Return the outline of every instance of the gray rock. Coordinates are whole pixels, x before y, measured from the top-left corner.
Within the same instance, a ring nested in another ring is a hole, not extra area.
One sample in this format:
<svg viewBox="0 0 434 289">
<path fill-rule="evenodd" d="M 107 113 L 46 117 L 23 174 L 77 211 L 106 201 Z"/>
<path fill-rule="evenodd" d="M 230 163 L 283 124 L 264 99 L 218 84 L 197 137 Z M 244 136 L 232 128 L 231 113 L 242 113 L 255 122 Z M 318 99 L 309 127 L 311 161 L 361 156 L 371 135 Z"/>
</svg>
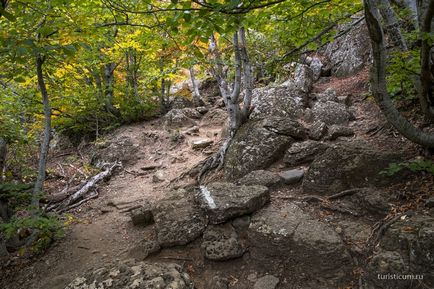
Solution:
<svg viewBox="0 0 434 289">
<path fill-rule="evenodd" d="M 434 288 L 434 218 L 422 215 L 415 215 L 410 217 L 402 218 L 389 227 L 381 240 L 379 245 L 367 267 L 365 279 L 369 289 L 394 289 L 419 288 L 414 284 L 419 284 L 423 282 L 422 288 Z M 394 278 L 384 279 L 388 274 L 392 275 L 397 274 L 401 276 L 409 275 L 414 278 L 420 278 L 417 280 L 409 278 L 405 280 Z M 378 278 L 378 274 L 381 274 L 382 278 Z"/>
<path fill-rule="evenodd" d="M 345 95 L 341 95 L 336 98 L 338 98 L 337 102 L 341 103 L 347 106 L 351 106 L 352 104 L 352 96 L 349 94 Z"/>
<path fill-rule="evenodd" d="M 346 208 L 360 215 L 371 215 L 379 217 L 385 217 L 388 213 L 391 208 L 390 199 L 390 194 L 387 192 L 377 188 L 363 188 L 359 189 L 357 193 L 347 196 L 337 200 L 337 203 Z"/>
<path fill-rule="evenodd" d="M 258 119 L 270 116 L 286 117 L 294 119 L 302 115 L 303 113 L 303 108 L 307 95 L 306 93 L 297 88 L 293 82 L 289 82 L 275 86 L 268 86 L 254 89 L 252 97 L 252 107 L 254 108 L 250 116 L 251 119 Z"/>
<path fill-rule="evenodd" d="M 324 65 L 323 64 L 319 58 L 313 57 L 309 65 L 312 71 L 312 75 L 313 81 L 317 81 L 320 78 L 322 69 Z"/>
<path fill-rule="evenodd" d="M 158 183 L 163 182 L 165 181 L 165 177 L 163 172 L 161 171 L 156 171 L 153 175 L 152 180 L 154 183 Z"/>
<path fill-rule="evenodd" d="M 337 125 L 348 124 L 353 117 L 345 105 L 332 101 L 327 101 L 323 102 L 318 102 L 313 105 L 312 111 L 315 120 L 322 121 L 328 125 L 332 125 L 337 124 Z"/>
<path fill-rule="evenodd" d="M 155 228 L 147 227 L 148 231 L 147 235 L 145 232 L 146 237 L 142 240 L 136 245 L 131 248 L 128 252 L 128 256 L 137 260 L 143 260 L 147 258 L 149 256 L 160 251 L 162 249 L 161 248 L 158 242 L 156 233 L 154 229 Z"/>
<path fill-rule="evenodd" d="M 183 271 L 182 267 L 176 264 L 168 263 L 153 263 L 126 261 L 115 266 L 105 267 L 101 268 L 77 278 L 64 288 L 67 289 L 91 289 L 96 288 L 100 289 L 117 288 L 145 288 L 149 289 L 164 288 L 193 289 L 194 286 L 188 274 Z"/>
<path fill-rule="evenodd" d="M 237 183 L 243 185 L 260 185 L 268 187 L 272 187 L 281 183 L 281 178 L 276 173 L 268 171 L 262 170 L 257 170 L 249 173 L 240 179 L 239 179 Z"/>
<path fill-rule="evenodd" d="M 229 287 L 229 282 L 227 278 L 223 278 L 219 276 L 214 276 L 210 279 L 209 279 L 206 285 L 206 288 L 209 289 L 228 289 Z"/>
<path fill-rule="evenodd" d="M 313 162 L 306 173 L 303 180 L 303 190 L 308 193 L 331 194 L 339 192 L 347 189 L 365 187 L 375 185 L 384 185 L 390 182 L 391 178 L 386 178 L 379 173 L 388 167 L 390 163 L 402 161 L 402 155 L 398 152 L 382 151 L 373 149 L 372 146 L 365 143 L 349 143 L 347 144 L 338 144 L 330 147 L 323 153 L 318 155 Z"/>
<path fill-rule="evenodd" d="M 304 127 L 298 123 L 288 118 L 273 117 L 269 117 L 262 120 L 250 121 L 242 126 L 237 132 L 227 152 L 225 163 L 223 169 L 225 175 L 227 179 L 236 179 L 241 177 L 252 171 L 266 168 L 282 157 L 285 151 L 295 139 L 302 139 L 306 138 L 306 131 Z"/>
<path fill-rule="evenodd" d="M 361 70 L 369 62 L 371 48 L 370 47 L 370 40 L 365 21 L 358 24 L 347 33 L 340 37 L 335 41 L 327 45 L 325 51 L 325 56 L 330 60 L 332 68 L 332 74 L 336 76 L 347 76 L 352 75 Z M 339 26 L 337 33 L 344 31 L 351 27 L 352 23 L 348 23 Z"/>
<path fill-rule="evenodd" d="M 292 169 L 294 170 L 289 170 L 280 172 L 279 175 L 282 179 L 285 184 L 295 184 L 297 183 L 303 178 L 304 174 L 304 170 L 302 169 Z"/>
<path fill-rule="evenodd" d="M 272 275 L 265 275 L 257 280 L 254 286 L 254 289 L 275 289 L 279 283 L 279 278 L 276 277 Z"/>
<path fill-rule="evenodd" d="M 227 123 L 228 119 L 228 114 L 225 110 L 217 108 L 213 108 L 207 113 L 203 117 L 201 122 L 201 126 L 223 126 Z"/>
<path fill-rule="evenodd" d="M 101 167 L 105 164 L 120 161 L 124 164 L 132 164 L 136 163 L 138 159 L 137 154 L 139 150 L 139 145 L 134 143 L 132 139 L 127 136 L 122 135 L 115 138 L 106 140 L 102 142 L 96 143 L 96 151 L 92 158 L 91 163 L 97 167 Z"/>
<path fill-rule="evenodd" d="M 245 245 L 244 247 L 239 238 L 237 233 L 230 223 L 219 225 L 214 225 L 208 226 L 203 235 L 202 249 L 203 249 L 205 257 L 210 260 L 219 261 L 223 261 L 238 258 L 242 256 L 246 250 Z"/>
<path fill-rule="evenodd" d="M 354 136 L 355 133 L 354 132 L 352 128 L 345 126 L 333 125 L 329 127 L 328 132 L 327 139 L 330 140 L 335 140 L 340 137 L 349 137 Z"/>
<path fill-rule="evenodd" d="M 175 96 L 172 100 L 170 104 L 170 107 L 173 109 L 180 109 L 189 108 L 193 107 L 193 102 L 185 97 L 179 96 Z"/>
<path fill-rule="evenodd" d="M 171 128 L 187 127 L 196 125 L 196 122 L 191 118 L 195 118 L 197 119 L 201 117 L 201 114 L 194 109 L 190 108 L 186 108 L 182 109 L 173 109 L 168 112 L 163 118 L 165 126 Z"/>
<path fill-rule="evenodd" d="M 198 199 L 204 209 L 206 210 L 210 223 L 215 224 L 222 223 L 230 219 L 255 212 L 264 206 L 270 199 L 270 195 L 267 187 L 261 186 L 240 186 L 230 183 L 215 182 L 206 186 L 201 186 Z"/>
<path fill-rule="evenodd" d="M 197 204 L 196 206 L 193 194 L 181 189 L 172 193 L 168 196 L 160 201 L 156 207 L 152 211 L 154 218 L 158 241 L 162 247 L 167 247 L 179 245 L 184 245 L 192 241 L 201 236 L 208 223 L 207 217 Z"/>
<path fill-rule="evenodd" d="M 249 249 L 252 257 L 262 269 L 269 271 L 278 270 L 277 266 L 283 266 L 286 278 L 300 282 L 306 282 L 306 289 L 316 284 L 317 288 L 330 288 L 325 286 L 338 286 L 344 278 L 350 274 L 352 261 L 341 239 L 331 227 L 312 218 L 295 204 L 282 204 L 279 208 L 270 206 L 254 214 L 248 231 Z"/>
<path fill-rule="evenodd" d="M 206 114 L 209 110 L 207 107 L 203 106 L 199 107 L 196 107 L 196 109 L 199 113 L 203 115 L 204 114 Z"/>
<path fill-rule="evenodd" d="M 368 225 L 359 221 L 357 221 L 343 220 L 338 223 L 340 228 L 342 229 L 343 235 L 347 240 L 351 240 L 353 242 L 351 243 L 361 244 L 365 244 L 366 241 L 369 237 L 371 233 L 371 227 Z"/>
<path fill-rule="evenodd" d="M 130 212 L 130 216 L 133 224 L 137 226 L 145 226 L 150 224 L 153 223 L 153 218 L 152 211 L 151 207 L 149 203 L 145 203 L 144 205 L 131 211 Z"/>
<path fill-rule="evenodd" d="M 302 64 L 297 64 L 294 74 L 294 82 L 295 86 L 303 92 L 305 93 L 309 93 L 312 89 L 314 81 L 314 74 L 312 70 L 309 66 Z"/>
<path fill-rule="evenodd" d="M 324 91 L 325 92 L 314 94 L 313 94 L 310 96 L 314 99 L 312 100 L 316 100 L 320 102 L 328 102 L 326 101 L 338 102 L 338 98 L 335 90 L 329 88 Z"/>
<path fill-rule="evenodd" d="M 294 143 L 286 152 L 283 160 L 286 165 L 291 166 L 309 163 L 313 161 L 317 155 L 321 154 L 326 151 L 330 146 L 325 143 L 309 140 L 302 142 Z"/>
<path fill-rule="evenodd" d="M 193 135 L 199 133 L 199 127 L 197 126 L 193 126 L 195 127 L 192 127 L 185 131 L 185 134 L 189 135 Z"/>
<path fill-rule="evenodd" d="M 251 217 L 249 215 L 245 215 L 240 217 L 233 219 L 232 221 L 232 225 L 237 231 L 241 231 L 247 229 L 249 226 L 251 221 Z"/>
<path fill-rule="evenodd" d="M 427 199 L 425 203 L 425 206 L 429 208 L 434 208 L 434 197 L 430 197 L 432 198 Z"/>
<path fill-rule="evenodd" d="M 309 138 L 315 140 L 320 140 L 327 132 L 328 128 L 326 124 L 324 122 L 320 121 L 315 121 L 309 129 Z"/>
<path fill-rule="evenodd" d="M 200 139 L 202 140 L 197 140 L 192 142 L 192 148 L 196 150 L 206 148 L 214 143 L 212 140 L 206 139 Z"/>
</svg>

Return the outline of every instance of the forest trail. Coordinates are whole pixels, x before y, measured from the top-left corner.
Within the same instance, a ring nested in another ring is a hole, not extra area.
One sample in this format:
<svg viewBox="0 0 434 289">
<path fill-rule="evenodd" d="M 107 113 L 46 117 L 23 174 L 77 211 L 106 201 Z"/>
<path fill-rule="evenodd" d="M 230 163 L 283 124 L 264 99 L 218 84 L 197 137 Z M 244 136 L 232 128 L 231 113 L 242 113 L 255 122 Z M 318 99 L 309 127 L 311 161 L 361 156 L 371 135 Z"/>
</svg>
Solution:
<svg viewBox="0 0 434 289">
<path fill-rule="evenodd" d="M 148 122 L 124 126 L 112 133 L 110 137 L 119 140 L 128 139 L 132 141 L 133 145 L 140 148 L 137 153 L 128 157 L 135 162 L 131 165 L 126 165 L 120 170 L 105 184 L 101 185 L 99 189 L 99 198 L 89 202 L 68 213 L 71 218 L 64 238 L 54 244 L 42 257 L 37 259 L 31 266 L 24 267 L 15 277 L 15 282 L 7 284 L 0 284 L 2 289 L 25 288 L 62 288 L 77 276 L 93 268 L 97 268 L 112 262 L 132 258 L 140 258 L 140 250 L 134 250 L 141 242 L 147 233 L 147 229 L 132 224 L 129 214 L 122 211 L 147 201 L 155 202 L 169 192 L 169 182 L 208 156 L 201 151 L 192 149 L 192 142 L 199 140 L 210 139 L 214 141 L 214 146 L 218 147 L 221 128 L 205 125 L 200 127 L 199 132 L 190 134 L 183 133 L 184 138 L 180 141 L 174 139 L 180 133 L 176 130 L 167 131 L 164 127 L 162 118 Z M 157 166 L 151 170 L 142 170 L 151 166 Z"/>
</svg>

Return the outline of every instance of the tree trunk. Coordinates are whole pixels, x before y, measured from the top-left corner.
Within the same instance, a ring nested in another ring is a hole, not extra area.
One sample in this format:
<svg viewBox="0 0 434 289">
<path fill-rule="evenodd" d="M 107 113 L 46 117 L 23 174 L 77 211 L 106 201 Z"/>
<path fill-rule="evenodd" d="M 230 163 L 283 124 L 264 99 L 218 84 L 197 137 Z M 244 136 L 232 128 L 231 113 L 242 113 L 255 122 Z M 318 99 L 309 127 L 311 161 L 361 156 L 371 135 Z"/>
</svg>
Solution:
<svg viewBox="0 0 434 289">
<path fill-rule="evenodd" d="M 43 65 L 45 57 L 38 55 L 36 59 L 36 68 L 38 83 L 39 88 L 42 96 L 44 113 L 44 124 L 43 139 L 40 148 L 40 152 L 38 168 L 38 173 L 34 188 L 33 187 L 32 201 L 32 205 L 39 208 L 39 195 L 43 188 L 43 184 L 45 180 L 46 166 L 51 136 L 51 110 L 47 91 L 44 79 L 43 72 Z"/>
<path fill-rule="evenodd" d="M 115 116 L 121 120 L 122 116 L 119 110 L 113 105 L 114 93 L 114 71 L 116 67 L 116 63 L 108 63 L 104 65 L 104 81 L 105 103 L 105 107 L 107 111 Z"/>
<path fill-rule="evenodd" d="M 407 9 L 408 10 L 411 17 L 412 23 L 414 27 L 415 31 L 419 29 L 418 10 L 416 0 L 392 0 L 393 2 L 401 8 L 403 9 Z"/>
<path fill-rule="evenodd" d="M 1 182 L 4 178 L 4 172 L 6 167 L 7 151 L 7 144 L 6 140 L 2 137 L 0 137 L 0 180 Z"/>
<path fill-rule="evenodd" d="M 374 0 L 364 0 L 366 19 L 372 44 L 373 54 L 373 65 L 371 73 L 372 91 L 374 97 L 380 108 L 389 122 L 405 137 L 412 141 L 425 147 L 434 148 L 434 134 L 428 134 L 415 127 L 406 120 L 399 112 L 394 105 L 387 91 L 386 78 L 386 50 L 384 42 L 384 34 L 381 26 L 377 9 Z"/>
<path fill-rule="evenodd" d="M 431 0 L 428 7 L 423 15 L 423 20 L 421 24 L 421 70 L 420 81 L 421 85 L 419 95 L 422 110 L 427 120 L 434 122 L 434 109 L 433 80 L 432 70 L 434 66 L 431 61 L 432 51 L 432 47 L 430 39 L 427 36 L 431 35 L 432 23 L 434 16 L 434 0 Z"/>
<path fill-rule="evenodd" d="M 253 85 L 252 69 L 250 61 L 247 50 L 247 45 L 244 26 L 240 30 L 240 43 L 241 41 L 240 49 L 243 67 L 244 85 L 245 92 L 244 96 L 242 112 L 241 111 L 242 117 L 242 123 L 246 122 L 249 117 L 252 110 L 251 104 Z"/>
<path fill-rule="evenodd" d="M 199 107 L 197 106 L 202 106 L 204 105 L 204 101 L 203 101 L 198 87 L 196 81 L 195 75 L 194 66 L 191 66 L 189 70 L 190 74 L 190 78 L 192 83 L 192 87 L 193 93 L 192 91 L 193 102 L 194 106 Z"/>
<path fill-rule="evenodd" d="M 395 12 L 390 4 L 389 0 L 379 0 L 379 9 L 381 14 L 385 21 L 387 30 L 394 46 L 399 47 L 404 51 L 408 50 L 407 44 L 401 32 L 400 26 L 398 18 L 395 13 Z"/>
<path fill-rule="evenodd" d="M 140 102 L 140 100 L 138 92 L 138 78 L 137 74 L 138 74 L 137 54 L 136 50 L 132 49 L 129 49 L 126 53 L 126 61 L 127 83 L 127 94 L 128 96 L 132 96 L 137 102 Z"/>
</svg>

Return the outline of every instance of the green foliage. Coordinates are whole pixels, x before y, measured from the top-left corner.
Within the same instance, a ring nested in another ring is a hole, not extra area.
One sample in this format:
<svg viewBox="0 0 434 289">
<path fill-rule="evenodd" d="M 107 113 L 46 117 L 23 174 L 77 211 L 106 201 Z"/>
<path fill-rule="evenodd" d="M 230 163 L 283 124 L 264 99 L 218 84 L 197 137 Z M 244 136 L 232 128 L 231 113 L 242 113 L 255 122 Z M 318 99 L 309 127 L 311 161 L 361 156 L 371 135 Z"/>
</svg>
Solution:
<svg viewBox="0 0 434 289">
<path fill-rule="evenodd" d="M 420 70 L 420 54 L 415 50 L 412 51 L 398 52 L 393 53 L 389 61 L 387 81 L 388 85 L 388 90 L 392 97 L 396 99 L 405 99 L 409 100 L 414 99 L 418 96 L 413 83 L 414 78 L 418 77 L 418 73 Z"/>
<path fill-rule="evenodd" d="M 48 215 L 41 212 L 35 213 L 29 213 L 30 209 L 26 210 L 20 211 L 8 222 L 0 225 L 0 229 L 8 239 L 21 240 L 23 244 L 18 250 L 20 254 L 31 253 L 29 254 L 39 253 L 46 249 L 54 240 L 63 237 L 64 233 L 62 224 L 57 215 Z"/>
<path fill-rule="evenodd" d="M 407 169 L 413 172 L 426 172 L 431 174 L 434 175 L 434 162 L 430 160 L 421 159 L 417 159 L 415 160 L 399 163 L 391 163 L 388 168 L 381 172 L 381 174 L 388 176 L 392 176 L 402 171 L 402 170 Z"/>
</svg>

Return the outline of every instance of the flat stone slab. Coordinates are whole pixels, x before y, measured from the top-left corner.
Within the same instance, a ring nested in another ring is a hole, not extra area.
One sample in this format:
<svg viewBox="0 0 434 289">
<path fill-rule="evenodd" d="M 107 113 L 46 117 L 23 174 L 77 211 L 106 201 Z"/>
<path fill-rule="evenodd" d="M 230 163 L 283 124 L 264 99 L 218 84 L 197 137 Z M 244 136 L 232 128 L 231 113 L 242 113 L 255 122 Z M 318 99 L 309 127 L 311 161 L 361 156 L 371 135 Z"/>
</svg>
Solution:
<svg viewBox="0 0 434 289">
<path fill-rule="evenodd" d="M 198 149 L 202 149 L 207 147 L 213 144 L 214 142 L 212 140 L 206 139 L 200 139 L 202 140 L 197 140 L 192 142 L 192 148 L 197 150 Z"/>
<path fill-rule="evenodd" d="M 163 247 L 167 247 L 179 245 L 184 245 L 192 241 L 201 236 L 208 223 L 207 218 L 203 211 L 195 202 L 193 194 L 182 189 L 172 192 L 169 196 L 159 202 L 157 206 L 152 211 L 154 218 L 159 245 Z"/>
<path fill-rule="evenodd" d="M 280 172 L 279 175 L 282 179 L 285 184 L 295 184 L 297 183 L 303 178 L 304 174 L 304 170 L 302 169 L 292 169 L 294 170 L 289 170 Z"/>
<path fill-rule="evenodd" d="M 203 208 L 205 209 L 211 224 L 217 224 L 225 222 L 230 219 L 255 212 L 264 206 L 270 199 L 270 195 L 267 187 L 258 185 L 252 186 L 238 186 L 232 183 L 216 182 L 208 185 L 200 187 L 200 191 L 198 196 L 198 200 Z"/>
</svg>

